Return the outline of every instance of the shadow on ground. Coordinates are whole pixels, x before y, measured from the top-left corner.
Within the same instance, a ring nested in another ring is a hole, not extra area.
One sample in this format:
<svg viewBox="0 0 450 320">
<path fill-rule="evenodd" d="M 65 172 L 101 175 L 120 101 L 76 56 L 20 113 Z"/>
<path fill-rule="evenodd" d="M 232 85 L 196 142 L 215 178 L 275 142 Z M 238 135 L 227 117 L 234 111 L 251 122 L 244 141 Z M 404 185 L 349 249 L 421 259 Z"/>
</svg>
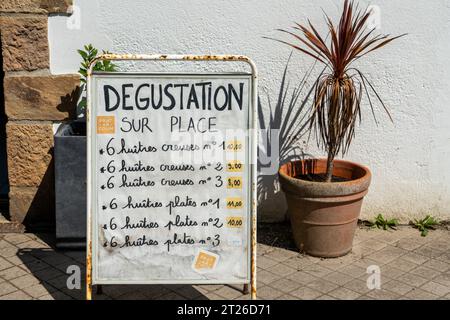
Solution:
<svg viewBox="0 0 450 320">
<path fill-rule="evenodd" d="M 55 239 L 53 235 L 45 234 L 36 235 L 43 246 L 36 248 L 23 247 L 18 249 L 17 258 L 21 260 L 22 267 L 40 281 L 41 290 L 48 293 L 41 298 L 58 300 L 85 299 L 86 292 L 85 287 L 85 279 L 86 257 L 84 250 L 74 251 L 57 249 L 55 245 Z M 219 288 L 223 295 L 229 295 L 230 299 L 240 298 L 244 299 L 249 298 L 248 294 L 243 294 L 243 285 L 117 285 L 104 285 L 100 288 L 93 286 L 93 299 L 98 300 L 123 299 L 136 300 L 146 299 L 177 300 L 205 300 L 223 298 L 210 293 Z M 259 233 L 259 240 L 267 239 L 272 235 L 276 235 L 274 246 L 289 242 L 281 242 L 283 233 L 281 226 L 274 225 L 274 229 L 263 227 Z M 79 288 L 69 289 L 77 284 L 79 282 Z"/>
</svg>

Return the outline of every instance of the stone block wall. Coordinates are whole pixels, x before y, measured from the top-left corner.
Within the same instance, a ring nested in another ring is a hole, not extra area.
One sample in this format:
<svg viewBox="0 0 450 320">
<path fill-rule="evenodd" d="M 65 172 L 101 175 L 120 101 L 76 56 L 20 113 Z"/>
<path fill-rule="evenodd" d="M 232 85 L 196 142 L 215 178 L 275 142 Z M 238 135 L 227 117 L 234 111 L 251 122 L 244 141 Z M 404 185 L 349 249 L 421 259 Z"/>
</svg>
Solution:
<svg viewBox="0 0 450 320">
<path fill-rule="evenodd" d="M 2 0 L 0 4 L 0 33 L 4 76 L 3 83 L 4 90 L 3 95 L 6 117 L 7 161 L 8 165 L 10 217 L 11 222 L 25 225 L 29 231 L 54 226 L 53 123 L 75 118 L 76 103 L 79 92 L 79 76 L 74 74 L 52 76 L 49 71 L 49 56 L 47 23 L 49 13 L 69 14 L 72 0 Z"/>
</svg>

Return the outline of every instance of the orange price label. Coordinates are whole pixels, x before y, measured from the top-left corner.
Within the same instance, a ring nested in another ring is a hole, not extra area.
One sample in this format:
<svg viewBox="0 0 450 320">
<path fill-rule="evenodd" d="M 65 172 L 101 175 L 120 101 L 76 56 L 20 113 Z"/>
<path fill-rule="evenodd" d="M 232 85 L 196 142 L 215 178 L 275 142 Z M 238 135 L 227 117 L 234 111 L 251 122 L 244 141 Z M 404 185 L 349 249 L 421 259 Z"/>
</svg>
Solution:
<svg viewBox="0 0 450 320">
<path fill-rule="evenodd" d="M 240 209 L 243 207 L 243 203 L 242 198 L 238 197 L 236 198 L 226 198 L 226 203 L 227 209 Z"/>
<path fill-rule="evenodd" d="M 97 134 L 114 134 L 115 132 L 115 117 L 113 116 L 97 116 L 96 121 Z"/>
</svg>

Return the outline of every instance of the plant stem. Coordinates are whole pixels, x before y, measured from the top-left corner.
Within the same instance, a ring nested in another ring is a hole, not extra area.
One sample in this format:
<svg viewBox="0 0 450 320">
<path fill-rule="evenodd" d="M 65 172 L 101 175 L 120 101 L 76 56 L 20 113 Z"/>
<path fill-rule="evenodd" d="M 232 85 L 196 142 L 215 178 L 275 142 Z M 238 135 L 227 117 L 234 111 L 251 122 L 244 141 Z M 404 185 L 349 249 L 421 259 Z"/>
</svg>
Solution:
<svg viewBox="0 0 450 320">
<path fill-rule="evenodd" d="M 325 182 L 330 182 L 332 181 L 333 169 L 333 161 L 334 157 L 332 152 L 330 151 L 329 150 L 327 160 L 327 164 L 326 173 Z"/>
</svg>

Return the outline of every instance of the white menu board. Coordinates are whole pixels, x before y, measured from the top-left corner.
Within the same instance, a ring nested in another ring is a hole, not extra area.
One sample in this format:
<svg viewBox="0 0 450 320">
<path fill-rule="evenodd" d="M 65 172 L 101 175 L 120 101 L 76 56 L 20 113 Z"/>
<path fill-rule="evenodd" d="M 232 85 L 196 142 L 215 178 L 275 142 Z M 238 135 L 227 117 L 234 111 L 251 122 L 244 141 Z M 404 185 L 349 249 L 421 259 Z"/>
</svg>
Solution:
<svg viewBox="0 0 450 320">
<path fill-rule="evenodd" d="M 249 129 L 252 123 L 251 100 L 252 88 L 251 75 L 245 73 L 217 74 L 158 74 L 94 73 L 91 80 L 90 141 L 91 162 L 89 167 L 92 253 L 92 284 L 135 283 L 244 283 L 250 282 L 251 185 L 253 177 L 250 160 L 252 139 Z"/>
</svg>

